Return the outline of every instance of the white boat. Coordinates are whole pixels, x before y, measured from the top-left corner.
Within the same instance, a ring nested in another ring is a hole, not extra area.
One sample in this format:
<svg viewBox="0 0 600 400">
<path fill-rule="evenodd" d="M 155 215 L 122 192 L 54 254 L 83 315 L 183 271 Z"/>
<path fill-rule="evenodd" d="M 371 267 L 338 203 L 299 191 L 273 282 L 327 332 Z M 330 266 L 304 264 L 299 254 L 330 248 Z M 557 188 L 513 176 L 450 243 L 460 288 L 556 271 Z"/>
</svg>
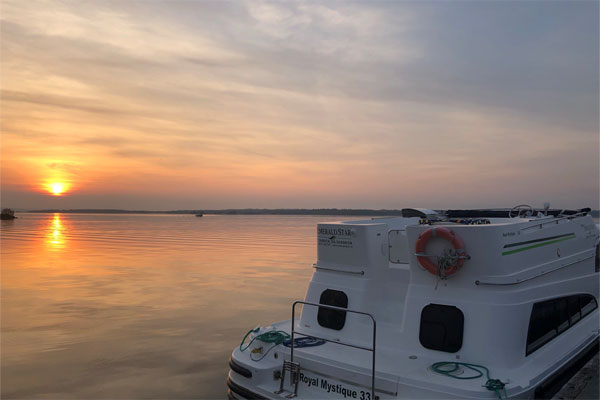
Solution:
<svg viewBox="0 0 600 400">
<path fill-rule="evenodd" d="M 542 211 L 520 205 L 509 211 L 478 210 L 437 212 L 421 209 L 404 209 L 403 217 L 370 219 L 317 224 L 318 258 L 305 299 L 290 305 L 291 319 L 251 330 L 229 360 L 230 370 L 227 380 L 229 398 L 249 399 L 318 398 L 373 400 L 378 399 L 464 398 L 477 399 L 510 398 L 533 398 L 540 395 L 581 358 L 597 349 L 599 334 L 599 228 L 586 209 L 573 211 L 551 210 L 547 204 Z"/>
</svg>

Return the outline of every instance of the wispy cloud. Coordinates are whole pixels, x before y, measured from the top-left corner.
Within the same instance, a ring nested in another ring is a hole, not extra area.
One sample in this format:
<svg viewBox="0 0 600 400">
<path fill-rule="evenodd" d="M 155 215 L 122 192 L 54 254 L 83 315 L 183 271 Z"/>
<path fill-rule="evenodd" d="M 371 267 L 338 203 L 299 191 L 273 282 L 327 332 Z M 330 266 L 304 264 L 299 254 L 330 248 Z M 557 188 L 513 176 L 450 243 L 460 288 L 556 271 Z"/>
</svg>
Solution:
<svg viewBox="0 0 600 400">
<path fill-rule="evenodd" d="M 2 171 L 3 201 L 42 206 L 16 186 L 26 180 L 32 187 L 52 172 L 49 165 L 77 165 L 76 189 L 81 195 L 74 206 L 114 206 L 92 193 L 110 193 L 109 199 L 137 198 L 142 209 L 150 197 L 165 193 L 165 208 L 203 197 L 207 208 L 223 206 L 394 207 L 413 203 L 431 207 L 505 205 L 523 201 L 560 201 L 571 207 L 598 203 L 599 160 L 598 115 L 598 4 L 594 2 L 377 3 L 251 2 L 32 2 L 4 1 L 2 7 Z M 554 181 L 570 181 L 568 191 Z"/>
</svg>

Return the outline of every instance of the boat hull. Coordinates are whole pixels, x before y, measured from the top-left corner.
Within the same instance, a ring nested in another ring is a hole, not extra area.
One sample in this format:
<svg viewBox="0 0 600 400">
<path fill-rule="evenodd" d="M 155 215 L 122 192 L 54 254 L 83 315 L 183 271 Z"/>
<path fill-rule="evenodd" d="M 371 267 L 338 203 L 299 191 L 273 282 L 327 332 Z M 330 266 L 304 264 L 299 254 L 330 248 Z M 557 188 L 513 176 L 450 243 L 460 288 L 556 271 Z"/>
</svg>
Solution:
<svg viewBox="0 0 600 400">
<path fill-rule="evenodd" d="M 599 341 L 597 337 L 589 343 L 536 386 L 527 388 L 506 398 L 530 399 L 552 398 L 569 379 L 578 372 L 580 368 L 599 351 Z M 273 391 L 265 391 L 264 388 L 258 387 L 248 376 L 241 375 L 245 372 L 241 371 L 232 357 L 230 363 L 231 369 L 227 378 L 227 395 L 229 399 L 270 399 L 274 400 L 287 398 L 290 393 L 276 394 L 278 383 L 274 378 L 275 383 L 272 387 Z M 394 399 L 437 399 L 441 398 L 450 399 L 473 398 L 473 399 L 490 398 L 491 392 L 480 392 L 466 398 L 464 392 L 459 396 L 454 396 L 450 393 L 434 392 L 423 388 L 407 387 L 399 387 L 397 393 L 382 393 L 376 390 L 376 398 L 381 399 L 385 398 Z M 344 397 L 343 393 L 319 390 L 310 392 L 301 390 L 301 385 L 299 392 L 295 398 L 302 399 L 337 398 L 354 398 L 366 400 L 368 396 L 366 388 L 356 390 L 356 398 L 352 392 Z M 273 370 L 272 373 L 276 374 L 278 370 Z"/>
<path fill-rule="evenodd" d="M 227 392 L 232 398 L 303 399 L 327 398 L 368 400 L 453 398 L 457 399 L 536 398 L 551 396 L 590 354 L 598 351 L 600 316 L 598 309 L 600 232 L 590 215 L 580 214 L 485 220 L 466 224 L 444 221 L 439 224 L 414 218 L 365 220 L 318 224 L 318 258 L 305 301 L 295 301 L 291 308 L 292 319 L 254 330 L 243 350 L 235 348 L 230 361 Z M 463 267 L 450 277 L 423 269 L 418 257 L 453 257 L 447 238 L 432 235 L 430 242 L 418 252 L 416 242 L 426 230 L 435 230 L 440 224 L 465 241 L 460 247 L 465 260 Z M 260 340 L 275 332 L 286 332 L 293 337 L 309 336 L 326 342 L 314 348 L 293 348 Z M 451 370 L 440 370 L 439 365 L 449 366 Z"/>
</svg>

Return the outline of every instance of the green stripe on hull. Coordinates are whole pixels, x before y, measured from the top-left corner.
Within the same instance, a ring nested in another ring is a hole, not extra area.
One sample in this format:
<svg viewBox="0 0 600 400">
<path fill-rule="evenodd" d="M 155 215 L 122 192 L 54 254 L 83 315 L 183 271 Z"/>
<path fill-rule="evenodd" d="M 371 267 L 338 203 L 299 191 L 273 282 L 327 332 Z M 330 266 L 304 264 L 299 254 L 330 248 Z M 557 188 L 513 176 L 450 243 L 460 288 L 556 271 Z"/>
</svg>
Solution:
<svg viewBox="0 0 600 400">
<path fill-rule="evenodd" d="M 528 250 L 548 245 L 567 240 L 576 238 L 575 234 L 571 234 L 571 235 L 558 239 L 548 241 L 539 243 L 529 246 L 523 247 L 518 249 L 507 251 L 502 253 L 502 256 L 508 255 Z"/>
</svg>

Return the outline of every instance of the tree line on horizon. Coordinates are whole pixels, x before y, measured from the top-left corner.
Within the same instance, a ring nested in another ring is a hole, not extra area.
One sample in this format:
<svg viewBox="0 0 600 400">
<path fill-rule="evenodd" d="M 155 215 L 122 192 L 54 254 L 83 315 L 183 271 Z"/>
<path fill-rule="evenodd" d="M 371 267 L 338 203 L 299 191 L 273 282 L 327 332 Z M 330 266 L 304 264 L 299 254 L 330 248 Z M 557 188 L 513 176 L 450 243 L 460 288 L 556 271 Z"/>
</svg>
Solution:
<svg viewBox="0 0 600 400">
<path fill-rule="evenodd" d="M 138 214 L 197 214 L 201 213 L 208 214 L 235 215 L 401 215 L 402 211 L 395 209 L 391 210 L 351 209 L 323 208 L 317 209 L 264 209 L 244 208 L 246 209 L 194 210 L 178 210 L 162 211 L 140 210 L 104 209 L 52 209 L 30 210 L 24 212 L 37 213 L 96 213 L 119 214 L 131 213 Z"/>
<path fill-rule="evenodd" d="M 194 210 L 178 210 L 162 211 L 140 210 L 106 209 L 55 209 L 25 210 L 21 212 L 38 213 L 92 213 L 115 214 L 205 214 L 228 215 L 350 215 L 373 216 L 402 216 L 402 209 L 351 209 L 345 208 L 341 209 L 335 208 L 302 209 L 298 208 L 284 209 L 267 209 L 245 208 L 244 209 Z M 600 218 L 600 210 L 592 210 L 590 213 L 593 218 Z"/>
</svg>

